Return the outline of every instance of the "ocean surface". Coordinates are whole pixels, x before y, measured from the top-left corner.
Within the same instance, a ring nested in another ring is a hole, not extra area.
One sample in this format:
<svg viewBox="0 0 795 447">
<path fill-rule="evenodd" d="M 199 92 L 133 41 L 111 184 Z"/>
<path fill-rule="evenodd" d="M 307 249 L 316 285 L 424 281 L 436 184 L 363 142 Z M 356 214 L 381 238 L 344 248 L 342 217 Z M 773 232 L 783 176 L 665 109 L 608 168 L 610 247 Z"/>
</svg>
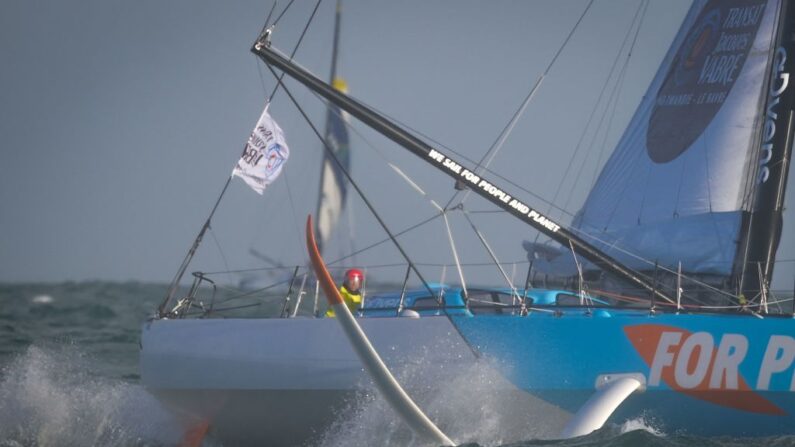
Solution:
<svg viewBox="0 0 795 447">
<path fill-rule="evenodd" d="M 181 439 L 181 432 L 175 420 L 140 384 L 138 370 L 138 348 L 140 325 L 153 311 L 165 293 L 166 286 L 161 284 L 93 282 L 68 282 L 57 284 L 0 284 L 0 447 L 33 446 L 177 446 Z M 701 438 L 661 432 L 645 420 L 639 419 L 608 426 L 586 437 L 566 441 L 526 440 L 510 446 L 702 446 L 719 447 L 742 446 L 795 446 L 795 436 L 754 439 L 726 438 Z M 362 430 L 358 433 L 335 432 L 324 439 L 322 446 L 377 446 L 390 444 L 390 433 Z M 473 439 L 467 446 L 490 446 L 501 445 L 494 437 L 493 427 L 470 427 Z M 203 446 L 224 446 L 210 435 Z M 378 413 L 375 417 L 389 417 L 387 412 Z"/>
</svg>

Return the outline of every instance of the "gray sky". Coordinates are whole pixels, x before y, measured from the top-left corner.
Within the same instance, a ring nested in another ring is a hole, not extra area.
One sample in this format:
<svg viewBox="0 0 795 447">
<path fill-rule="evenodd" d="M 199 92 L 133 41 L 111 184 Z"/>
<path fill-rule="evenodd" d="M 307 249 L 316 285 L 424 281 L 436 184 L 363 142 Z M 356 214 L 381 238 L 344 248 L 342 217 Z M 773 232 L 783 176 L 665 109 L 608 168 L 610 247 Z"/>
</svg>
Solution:
<svg viewBox="0 0 795 447">
<path fill-rule="evenodd" d="M 0 142 L 0 281 L 51 281 L 91 279 L 164 281 L 171 278 L 223 186 L 275 81 L 248 50 L 264 22 L 271 1 L 0 1 Z M 346 0 L 339 68 L 355 96 L 470 158 L 480 159 L 545 68 L 588 2 L 582 0 L 379 2 Z M 596 1 L 512 135 L 493 168 L 545 198 L 553 197 L 577 139 L 639 4 L 637 0 Z M 193 267 L 202 270 L 246 269 L 263 265 L 247 253 L 253 247 L 290 266 L 305 262 L 301 234 L 304 217 L 315 209 L 321 147 L 285 94 L 279 92 L 270 111 L 286 132 L 292 153 L 284 175 L 261 197 L 234 180 Z M 450 180 L 358 124 L 362 137 L 352 135 L 354 174 L 393 230 L 397 231 L 434 214 L 428 197 L 422 197 L 385 166 L 384 159 L 400 165 L 436 202 L 445 203 L 453 193 Z M 619 137 L 651 79 L 689 5 L 689 0 L 652 0 L 623 82 L 614 118 L 604 141 L 609 150 Z M 334 1 L 324 0 L 296 59 L 325 79 L 329 70 Z M 478 221 L 502 261 L 523 261 L 522 239 L 533 238 L 533 232 L 503 215 L 478 215 Z M 435 221 L 401 240 L 419 262 L 452 262 L 442 221 Z M 286 53 L 292 50 L 315 1 L 298 0 L 279 22 L 273 42 Z M 352 203 L 357 248 L 385 237 L 358 199 Z M 471 263 L 488 259 L 461 217 L 452 218 L 460 255 Z M 325 109 L 307 90 L 290 81 L 287 85 L 322 129 Z M 386 244 L 356 262 L 400 263 L 396 250 Z M 566 208 L 576 212 L 587 189 L 580 184 Z M 350 250 L 345 236 L 326 253 L 331 259 Z M 795 259 L 792 237 L 782 242 L 781 258 Z M 469 210 L 494 209 L 478 198 L 467 200 Z M 585 185 L 599 172 L 596 165 L 583 172 Z M 543 209 L 547 206 L 529 195 L 526 201 Z M 791 289 L 791 273 L 777 286 Z"/>
</svg>

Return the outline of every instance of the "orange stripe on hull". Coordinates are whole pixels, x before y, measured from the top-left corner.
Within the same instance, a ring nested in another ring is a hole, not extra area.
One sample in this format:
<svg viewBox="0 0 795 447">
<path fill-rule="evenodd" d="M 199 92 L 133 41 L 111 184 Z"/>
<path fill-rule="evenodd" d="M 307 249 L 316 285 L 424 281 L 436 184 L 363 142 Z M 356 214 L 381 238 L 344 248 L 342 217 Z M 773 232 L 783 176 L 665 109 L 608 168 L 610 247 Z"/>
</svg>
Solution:
<svg viewBox="0 0 795 447">
<path fill-rule="evenodd" d="M 726 388 L 725 380 L 721 380 L 719 389 L 711 388 L 710 381 L 715 363 L 717 349 L 713 348 L 709 356 L 709 365 L 703 379 L 695 387 L 687 388 L 680 386 L 675 375 L 675 369 L 673 364 L 663 366 L 661 372 L 661 378 L 664 383 L 674 390 L 695 398 L 713 403 L 721 406 L 754 413 L 773 415 L 787 415 L 785 411 L 753 390 L 738 372 L 737 383 L 737 389 Z M 675 357 L 679 355 L 679 349 L 687 338 L 691 336 L 691 332 L 677 327 L 657 324 L 642 324 L 624 327 L 624 332 L 634 347 L 651 369 L 663 333 L 682 334 L 679 342 L 670 346 Z M 687 371 L 694 371 L 697 366 L 699 355 L 695 355 L 698 351 L 694 349 L 687 361 Z"/>
</svg>

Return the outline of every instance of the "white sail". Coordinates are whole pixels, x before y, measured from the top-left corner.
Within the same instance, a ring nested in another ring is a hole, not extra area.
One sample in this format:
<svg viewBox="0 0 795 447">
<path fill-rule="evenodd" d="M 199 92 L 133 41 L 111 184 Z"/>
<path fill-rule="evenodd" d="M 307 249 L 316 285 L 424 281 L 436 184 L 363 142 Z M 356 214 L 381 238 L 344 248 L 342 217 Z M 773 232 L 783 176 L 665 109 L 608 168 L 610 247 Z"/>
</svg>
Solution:
<svg viewBox="0 0 795 447">
<path fill-rule="evenodd" d="M 648 270 L 653 262 L 675 267 L 680 261 L 685 271 L 723 275 L 730 275 L 737 251 L 743 211 L 751 210 L 766 89 L 758 80 L 767 78 L 779 7 L 778 0 L 702 0 L 694 3 L 640 106 L 573 223 L 611 255 L 637 269 Z"/>
</svg>

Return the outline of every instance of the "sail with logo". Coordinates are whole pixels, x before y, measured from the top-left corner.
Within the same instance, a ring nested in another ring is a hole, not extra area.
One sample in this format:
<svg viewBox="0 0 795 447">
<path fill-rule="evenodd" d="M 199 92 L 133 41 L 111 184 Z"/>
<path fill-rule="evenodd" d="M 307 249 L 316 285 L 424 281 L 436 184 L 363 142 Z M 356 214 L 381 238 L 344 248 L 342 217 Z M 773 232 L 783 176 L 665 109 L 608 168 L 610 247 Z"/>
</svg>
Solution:
<svg viewBox="0 0 795 447">
<path fill-rule="evenodd" d="M 753 265 L 752 274 L 745 275 L 747 286 L 755 282 L 757 265 L 766 257 L 771 271 L 777 240 L 769 220 L 769 202 L 778 200 L 763 191 L 765 183 L 778 184 L 782 174 L 779 168 L 774 176 L 768 169 L 784 156 L 785 144 L 776 140 L 787 133 L 781 98 L 787 87 L 787 77 L 781 76 L 787 53 L 774 45 L 784 26 L 779 0 L 711 0 L 695 2 L 629 125 L 574 221 L 574 226 L 598 247 L 635 269 L 649 272 L 658 265 L 675 271 L 680 264 L 682 271 L 716 279 L 724 285 L 738 286 L 748 265 Z M 770 79 L 766 86 L 758 79 Z"/>
</svg>

